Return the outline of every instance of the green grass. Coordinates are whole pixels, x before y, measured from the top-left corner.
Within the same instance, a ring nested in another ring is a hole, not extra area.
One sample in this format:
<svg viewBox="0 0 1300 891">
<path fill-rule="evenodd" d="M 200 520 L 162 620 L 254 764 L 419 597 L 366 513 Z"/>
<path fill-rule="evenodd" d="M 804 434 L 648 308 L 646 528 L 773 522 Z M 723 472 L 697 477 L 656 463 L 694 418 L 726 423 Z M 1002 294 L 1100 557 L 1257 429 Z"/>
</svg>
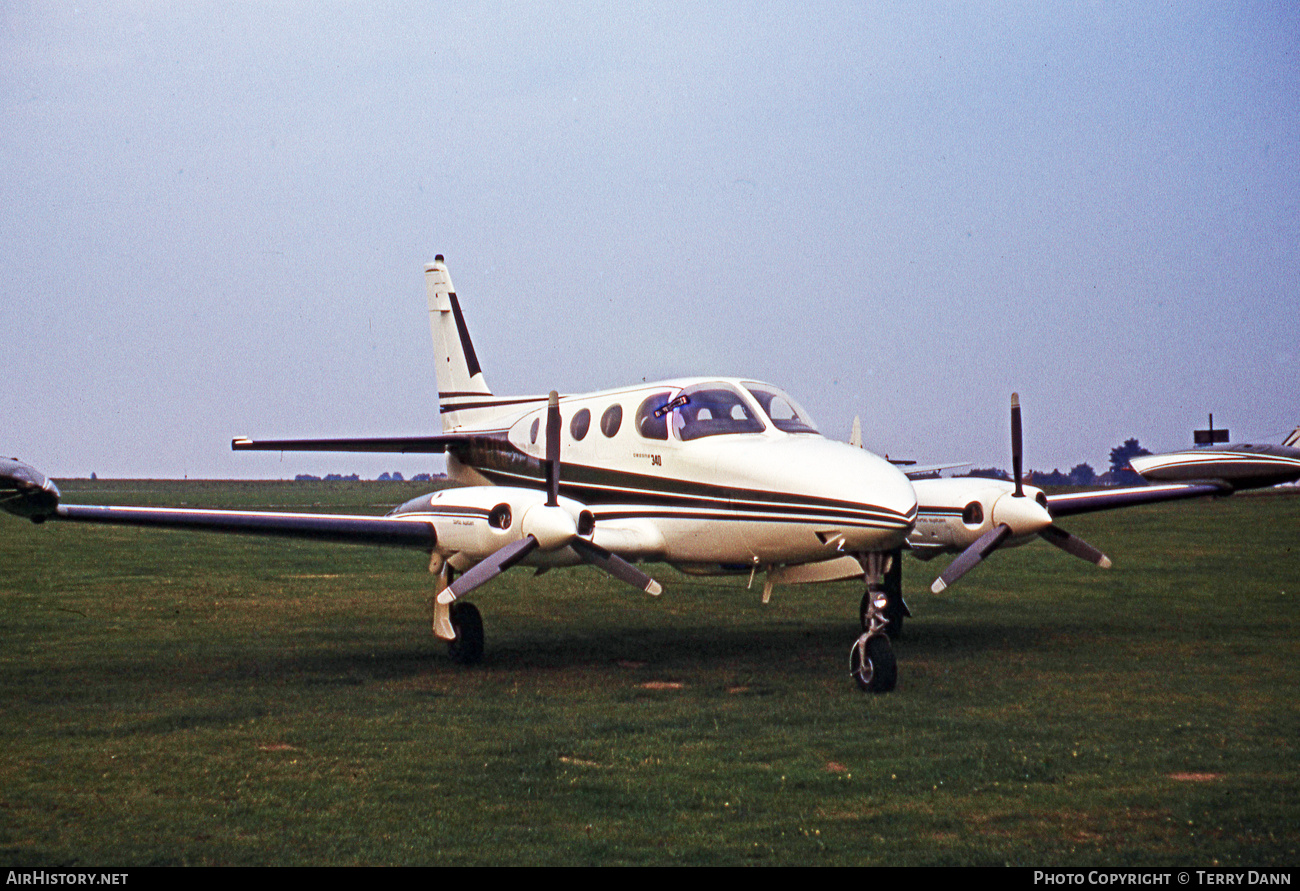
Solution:
<svg viewBox="0 0 1300 891">
<path fill-rule="evenodd" d="M 0 519 L 0 860 L 9 865 L 282 864 L 809 864 L 1295 865 L 1300 849 L 1300 633 L 1300 495 L 1264 494 L 1072 518 L 1065 526 L 1109 553 L 1117 566 L 1105 573 L 1041 544 L 1000 552 L 940 597 L 926 589 L 943 564 L 905 563 L 905 589 L 915 614 L 898 645 L 900 688 L 889 696 L 861 696 L 846 674 L 860 591 L 857 584 L 779 588 L 767 607 L 743 580 L 700 580 L 653 566 L 667 591 L 653 600 L 585 569 L 508 573 L 474 596 L 487 621 L 487 659 L 470 670 L 453 665 L 428 628 L 430 580 L 418 552 Z M 66 501 L 296 507 L 377 513 L 427 488 L 427 483 L 146 483 L 62 483 Z"/>
</svg>

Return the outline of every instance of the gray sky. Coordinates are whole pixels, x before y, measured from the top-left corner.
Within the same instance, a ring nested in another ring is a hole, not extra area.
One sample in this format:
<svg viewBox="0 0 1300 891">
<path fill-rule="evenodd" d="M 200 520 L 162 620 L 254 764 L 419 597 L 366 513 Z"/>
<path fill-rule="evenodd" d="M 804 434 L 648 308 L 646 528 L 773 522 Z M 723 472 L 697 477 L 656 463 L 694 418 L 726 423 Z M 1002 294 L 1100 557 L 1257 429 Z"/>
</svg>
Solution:
<svg viewBox="0 0 1300 891">
<path fill-rule="evenodd" d="M 1027 465 L 1105 469 L 1110 449 L 1132 435 L 1154 450 L 1186 447 L 1209 411 L 1239 439 L 1265 440 L 1300 424 L 1300 7 L 1290 3 L 617 4 L 127 3 L 71 5 L 17 2 L 0 7 L 0 256 L 3 300 L 0 449 L 57 476 L 290 477 L 299 472 L 415 473 L 441 466 L 430 457 L 232 454 L 229 438 L 415 434 L 438 426 L 421 263 L 444 253 L 494 392 L 577 392 L 680 374 L 746 375 L 785 386 L 839 439 L 860 413 L 868 447 L 897 456 L 1008 465 L 1008 395 L 1018 389 L 1025 406 Z"/>
</svg>

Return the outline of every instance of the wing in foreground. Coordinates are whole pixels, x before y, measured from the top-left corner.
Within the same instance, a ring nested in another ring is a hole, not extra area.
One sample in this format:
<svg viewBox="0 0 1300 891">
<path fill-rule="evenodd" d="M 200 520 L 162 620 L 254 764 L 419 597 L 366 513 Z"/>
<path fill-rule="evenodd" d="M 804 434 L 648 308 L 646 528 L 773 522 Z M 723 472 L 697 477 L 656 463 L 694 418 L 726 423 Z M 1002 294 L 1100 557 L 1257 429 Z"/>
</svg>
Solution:
<svg viewBox="0 0 1300 891">
<path fill-rule="evenodd" d="M 283 537 L 364 544 L 413 547 L 428 550 L 436 545 L 436 534 L 432 524 L 414 519 L 345 515 L 115 506 L 59 505 L 51 518 L 74 522 L 143 526 Z"/>
<path fill-rule="evenodd" d="M 47 520 L 169 528 L 263 535 L 366 544 L 415 547 L 427 550 L 436 546 L 436 533 L 433 525 L 421 519 L 370 516 L 249 511 L 61 504 L 58 487 L 29 465 L 13 459 L 0 459 L 0 508 L 38 523 Z"/>
</svg>

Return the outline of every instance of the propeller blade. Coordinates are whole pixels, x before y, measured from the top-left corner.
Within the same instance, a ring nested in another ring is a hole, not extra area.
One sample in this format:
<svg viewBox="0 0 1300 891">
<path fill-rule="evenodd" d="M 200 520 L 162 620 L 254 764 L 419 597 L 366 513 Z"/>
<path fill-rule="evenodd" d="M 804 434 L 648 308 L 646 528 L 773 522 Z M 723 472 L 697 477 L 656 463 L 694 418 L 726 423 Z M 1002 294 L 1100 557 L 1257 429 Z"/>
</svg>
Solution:
<svg viewBox="0 0 1300 891">
<path fill-rule="evenodd" d="M 658 596 L 662 591 L 662 587 L 658 582 L 618 556 L 585 539 L 576 538 L 569 544 L 585 561 L 599 567 L 612 577 L 638 588 L 654 596 Z"/>
<path fill-rule="evenodd" d="M 546 466 L 547 506 L 558 506 L 560 461 L 561 418 L 558 403 L 558 393 L 554 390 L 549 393 L 546 429 Z"/>
<path fill-rule="evenodd" d="M 1012 456 L 1015 497 L 1024 497 L 1022 478 L 1022 466 L 1023 450 L 1021 409 L 1018 393 L 1012 393 L 1011 400 L 1011 418 Z"/>
<path fill-rule="evenodd" d="M 1013 532 L 1007 524 L 999 524 L 985 533 L 954 559 L 948 567 L 934 582 L 931 587 L 932 593 L 940 593 L 977 565 L 998 547 Z"/>
<path fill-rule="evenodd" d="M 1039 532 L 1041 537 L 1053 545 L 1070 554 L 1095 564 L 1104 569 L 1109 569 L 1112 565 L 1111 560 L 1103 553 L 1083 540 L 1069 533 L 1054 524 Z"/>
<path fill-rule="evenodd" d="M 491 580 L 523 559 L 538 546 L 537 539 L 530 535 L 504 546 L 477 564 L 457 579 L 437 597 L 442 604 L 448 604 L 472 590 Z"/>
</svg>

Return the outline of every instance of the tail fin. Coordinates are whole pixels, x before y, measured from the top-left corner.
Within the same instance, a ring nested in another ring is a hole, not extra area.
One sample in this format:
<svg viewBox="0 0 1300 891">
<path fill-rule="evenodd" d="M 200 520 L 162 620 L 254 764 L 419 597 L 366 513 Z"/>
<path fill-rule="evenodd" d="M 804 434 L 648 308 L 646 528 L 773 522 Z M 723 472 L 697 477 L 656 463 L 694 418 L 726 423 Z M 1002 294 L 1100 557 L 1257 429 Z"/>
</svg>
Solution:
<svg viewBox="0 0 1300 891">
<path fill-rule="evenodd" d="M 464 412 L 457 410 L 457 406 L 491 395 L 480 368 L 443 256 L 439 254 L 433 262 L 425 265 L 426 290 L 434 349 L 443 432 L 455 429 L 465 423 Z"/>
<path fill-rule="evenodd" d="M 1284 446 L 1291 447 L 1300 448 L 1300 425 L 1292 432 L 1283 443 Z"/>
<path fill-rule="evenodd" d="M 442 255 L 438 255 L 433 262 L 425 265 L 426 288 L 435 358 L 442 432 L 451 433 L 469 427 L 482 429 L 507 421 L 530 403 L 545 403 L 547 396 L 518 397 L 494 396 L 485 381 L 453 286 Z"/>
</svg>

